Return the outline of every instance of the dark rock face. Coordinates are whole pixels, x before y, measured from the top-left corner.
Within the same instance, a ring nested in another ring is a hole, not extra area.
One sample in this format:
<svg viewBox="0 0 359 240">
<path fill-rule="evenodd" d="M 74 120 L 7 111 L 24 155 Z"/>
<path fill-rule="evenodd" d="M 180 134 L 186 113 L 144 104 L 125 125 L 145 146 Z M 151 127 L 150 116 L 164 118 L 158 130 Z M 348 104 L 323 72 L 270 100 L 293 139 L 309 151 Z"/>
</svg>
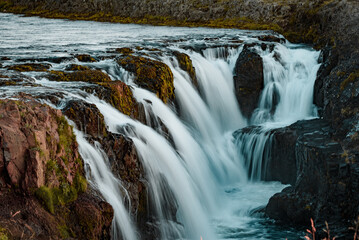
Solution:
<svg viewBox="0 0 359 240">
<path fill-rule="evenodd" d="M 349 227 L 348 221 L 354 220 L 359 213 L 358 205 L 359 203 L 359 198 L 356 193 L 358 184 L 358 168 L 357 164 L 358 156 L 345 153 L 340 143 L 333 139 L 334 130 L 324 120 L 312 120 L 310 121 L 300 121 L 286 128 L 275 131 L 274 135 L 280 136 L 284 140 L 288 139 L 287 148 L 292 149 L 286 161 L 294 161 L 296 171 L 295 183 L 292 183 L 292 187 L 287 188 L 272 197 L 269 202 L 266 209 L 266 213 L 269 217 L 286 222 L 308 225 L 310 217 L 319 222 L 327 221 L 334 223 L 339 228 L 343 226 Z M 281 147 L 272 146 L 276 151 L 280 151 Z M 285 168 L 280 172 L 286 172 Z"/>
<path fill-rule="evenodd" d="M 62 239 L 77 237 L 83 239 L 111 239 L 110 231 L 113 214 L 111 206 L 88 192 L 86 180 L 83 175 L 83 166 L 77 148 L 77 144 L 71 128 L 60 111 L 38 103 L 28 96 L 25 101 L 4 100 L 0 101 L 0 153 L 0 215 L 1 227 L 5 229 L 11 238 Z"/>
<path fill-rule="evenodd" d="M 256 53 L 252 51 L 246 47 L 244 47 L 236 62 L 234 73 L 235 73 L 234 80 L 235 91 L 237 99 L 243 115 L 249 118 L 258 104 L 259 97 L 264 86 L 263 69 L 263 61 L 261 57 Z"/>
</svg>

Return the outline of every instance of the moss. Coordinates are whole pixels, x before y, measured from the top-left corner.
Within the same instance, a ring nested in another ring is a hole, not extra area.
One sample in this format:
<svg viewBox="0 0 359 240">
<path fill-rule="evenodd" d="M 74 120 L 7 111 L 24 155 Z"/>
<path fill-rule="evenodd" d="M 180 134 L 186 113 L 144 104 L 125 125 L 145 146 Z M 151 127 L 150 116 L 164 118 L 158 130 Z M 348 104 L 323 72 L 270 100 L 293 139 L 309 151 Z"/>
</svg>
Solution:
<svg viewBox="0 0 359 240">
<path fill-rule="evenodd" d="M 96 59 L 87 54 L 82 54 L 80 55 L 76 55 L 75 57 L 81 62 L 97 62 Z"/>
<path fill-rule="evenodd" d="M 157 94 L 157 95 L 163 102 L 167 103 L 168 100 L 173 100 L 174 96 L 173 75 L 169 67 L 165 64 L 161 62 L 142 57 L 134 56 L 126 56 L 118 60 L 118 64 L 127 70 L 135 74 L 136 78 L 135 80 L 138 85 L 151 91 Z"/>
<path fill-rule="evenodd" d="M 42 201 L 42 202 L 46 208 L 50 213 L 54 214 L 55 210 L 54 209 L 54 198 L 52 189 L 49 188 L 45 186 L 42 186 L 35 191 L 35 195 L 38 199 Z"/>
<path fill-rule="evenodd" d="M 54 214 L 57 206 L 62 205 L 66 205 L 67 203 L 75 201 L 77 198 L 79 193 L 85 192 L 87 188 L 87 183 L 85 178 L 78 173 L 75 178 L 74 183 L 71 185 L 63 180 L 59 187 L 54 187 L 42 186 L 35 190 L 35 195 L 42 203 L 45 207 L 50 213 Z"/>
<path fill-rule="evenodd" d="M 99 70 L 85 70 L 81 71 L 70 72 L 56 71 L 50 71 L 50 74 L 49 79 L 55 81 L 61 81 L 70 82 L 75 81 L 90 82 L 94 83 L 101 82 L 106 82 L 111 81 L 111 78 L 106 74 Z"/>
<path fill-rule="evenodd" d="M 179 66 L 181 69 L 187 72 L 193 81 L 193 85 L 197 87 L 198 87 L 198 83 L 197 81 L 195 69 L 193 66 L 192 61 L 190 58 L 187 54 L 178 52 L 174 52 L 174 54 L 178 60 Z"/>
<path fill-rule="evenodd" d="M 359 78 L 359 70 L 356 71 L 351 73 L 340 85 L 340 90 L 342 91 L 346 88 L 349 83 L 352 83 Z"/>
<path fill-rule="evenodd" d="M 89 67 L 75 64 L 73 64 L 69 65 L 66 69 L 68 71 L 79 71 L 90 70 L 90 68 Z"/>
<path fill-rule="evenodd" d="M 50 64 L 20 64 L 18 65 L 14 65 L 7 68 L 10 70 L 12 70 L 22 72 L 38 71 L 41 72 L 47 71 L 51 66 Z"/>
<path fill-rule="evenodd" d="M 0 240 L 8 240 L 9 239 L 8 236 L 6 229 L 0 227 Z"/>
<path fill-rule="evenodd" d="M 65 225 L 67 224 L 62 224 L 58 226 L 58 230 L 62 239 L 67 239 L 71 237 L 70 233 L 69 235 L 69 230 L 67 226 Z"/>
<path fill-rule="evenodd" d="M 58 126 L 58 129 L 57 129 L 59 136 L 59 140 L 58 149 L 59 149 L 63 148 L 67 154 L 72 154 L 72 148 L 76 140 L 72 130 L 72 126 L 69 125 L 65 117 L 63 116 L 56 118 Z"/>
<path fill-rule="evenodd" d="M 121 53 L 121 54 L 126 55 L 134 53 L 134 51 L 130 48 L 118 48 L 117 47 L 116 52 Z"/>
<path fill-rule="evenodd" d="M 132 91 L 130 89 L 126 84 L 119 82 L 110 82 L 106 83 L 102 83 L 98 84 L 110 90 L 110 96 L 107 96 L 108 100 L 107 101 L 113 106 L 123 113 L 129 116 L 131 116 L 133 113 L 135 101 L 133 97 Z"/>
</svg>

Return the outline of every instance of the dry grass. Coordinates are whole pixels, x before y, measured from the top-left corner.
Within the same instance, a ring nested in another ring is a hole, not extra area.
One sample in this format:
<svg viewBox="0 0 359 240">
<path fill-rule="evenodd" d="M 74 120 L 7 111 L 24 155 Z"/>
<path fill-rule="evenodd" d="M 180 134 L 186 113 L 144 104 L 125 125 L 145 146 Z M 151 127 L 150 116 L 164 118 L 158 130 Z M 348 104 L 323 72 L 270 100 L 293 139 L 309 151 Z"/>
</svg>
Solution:
<svg viewBox="0 0 359 240">
<path fill-rule="evenodd" d="M 307 229 L 307 234 L 303 237 L 307 240 L 316 240 L 316 236 L 317 230 L 315 227 L 315 225 L 313 219 L 309 219 L 311 220 L 311 229 Z M 359 215 L 358 218 L 354 223 L 355 223 L 355 227 L 348 228 L 351 230 L 354 230 L 354 233 L 353 240 L 359 240 L 358 232 L 359 226 Z M 322 230 L 326 233 L 327 236 L 321 240 L 334 240 L 337 238 L 335 237 L 331 237 L 330 232 L 329 226 L 327 222 L 325 222 L 326 228 Z"/>
</svg>

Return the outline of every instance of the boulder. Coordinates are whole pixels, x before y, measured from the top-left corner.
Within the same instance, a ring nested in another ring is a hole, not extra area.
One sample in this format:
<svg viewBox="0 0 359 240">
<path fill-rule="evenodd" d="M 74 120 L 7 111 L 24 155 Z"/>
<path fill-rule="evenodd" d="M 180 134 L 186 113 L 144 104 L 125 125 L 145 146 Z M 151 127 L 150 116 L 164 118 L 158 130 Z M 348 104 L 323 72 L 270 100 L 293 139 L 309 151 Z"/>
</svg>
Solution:
<svg viewBox="0 0 359 240">
<path fill-rule="evenodd" d="M 121 56 L 117 61 L 118 64 L 125 69 L 135 75 L 135 83 L 141 87 L 147 89 L 156 94 L 165 104 L 169 101 L 173 101 L 175 97 L 174 93 L 173 76 L 172 72 L 169 67 L 165 64 L 159 61 L 154 60 L 147 58 L 130 55 L 125 56 Z"/>
<path fill-rule="evenodd" d="M 261 57 L 256 53 L 251 50 L 247 47 L 244 47 L 237 60 L 235 65 L 234 74 L 234 82 L 235 92 L 242 114 L 248 118 L 251 116 L 254 110 L 257 106 L 261 92 L 264 87 L 263 66 L 263 61 Z"/>
<path fill-rule="evenodd" d="M 93 193 L 90 193 L 84 174 L 83 164 L 77 149 L 77 145 L 72 129 L 60 111 L 41 104 L 28 96 L 24 101 L 0 100 L 0 220 L 2 229 L 5 229 L 6 235 L 11 239 L 23 238 L 50 239 L 65 239 L 77 237 L 83 239 L 110 239 L 110 230 L 113 214 L 112 208 Z M 96 215 L 96 222 L 91 218 Z M 91 211 L 91 216 L 85 216 Z"/>
<path fill-rule="evenodd" d="M 176 51 L 172 52 L 177 59 L 179 64 L 179 66 L 182 70 L 186 71 L 192 80 L 192 83 L 195 88 L 199 89 L 198 83 L 196 75 L 195 69 L 193 66 L 192 61 L 188 55 L 187 54 Z"/>
</svg>

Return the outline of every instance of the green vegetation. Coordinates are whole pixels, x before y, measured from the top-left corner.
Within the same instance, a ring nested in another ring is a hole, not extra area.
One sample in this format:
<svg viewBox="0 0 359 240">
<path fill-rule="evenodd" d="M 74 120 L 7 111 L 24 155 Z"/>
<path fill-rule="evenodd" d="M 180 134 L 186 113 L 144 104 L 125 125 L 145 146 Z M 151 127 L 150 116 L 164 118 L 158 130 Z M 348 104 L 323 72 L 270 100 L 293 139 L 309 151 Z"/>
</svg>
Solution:
<svg viewBox="0 0 359 240">
<path fill-rule="evenodd" d="M 74 183 L 71 185 L 63 179 L 59 187 L 52 187 L 42 186 L 35 191 L 35 196 L 43 203 L 46 208 L 50 213 L 54 214 L 56 206 L 60 205 L 64 205 L 77 199 L 79 193 L 85 192 L 87 188 L 87 182 L 85 178 L 78 173 L 77 173 L 74 180 Z M 62 178 L 60 175 L 60 179 Z"/>
<path fill-rule="evenodd" d="M 107 101 L 113 106 L 123 113 L 129 116 L 133 113 L 135 106 L 135 100 L 133 97 L 132 91 L 130 89 L 126 84 L 119 82 L 108 82 L 104 83 L 100 83 L 98 84 L 110 90 L 110 96 L 108 96 L 108 100 Z"/>
<path fill-rule="evenodd" d="M 8 240 L 8 237 L 6 229 L 0 227 L 0 240 Z"/>
<path fill-rule="evenodd" d="M 178 52 L 174 52 L 174 54 L 176 57 L 178 61 L 179 65 L 180 68 L 188 73 L 192 80 L 194 85 L 198 88 L 198 84 L 194 67 L 193 66 L 192 61 L 188 55 L 187 54 Z"/>
</svg>

